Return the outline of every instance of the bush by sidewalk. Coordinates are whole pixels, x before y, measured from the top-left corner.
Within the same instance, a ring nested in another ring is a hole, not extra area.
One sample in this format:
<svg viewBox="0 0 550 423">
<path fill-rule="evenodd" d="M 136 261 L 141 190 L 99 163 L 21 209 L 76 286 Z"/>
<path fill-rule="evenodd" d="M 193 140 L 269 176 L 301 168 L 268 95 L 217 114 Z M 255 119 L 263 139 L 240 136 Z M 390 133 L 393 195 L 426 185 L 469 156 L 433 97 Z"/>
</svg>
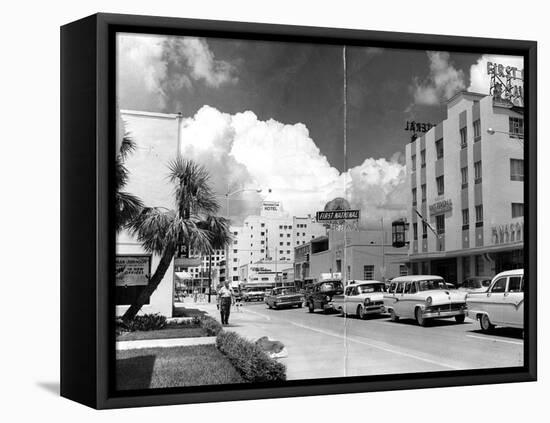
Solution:
<svg viewBox="0 0 550 423">
<path fill-rule="evenodd" d="M 222 325 L 216 320 L 213 318 L 209 316 L 206 315 L 199 318 L 199 323 L 202 328 L 206 331 L 209 336 L 217 336 L 223 329 Z"/>
<path fill-rule="evenodd" d="M 217 336 L 216 341 L 217 348 L 226 356 L 234 367 L 238 370 L 245 381 L 250 382 L 281 381 L 286 380 L 286 369 L 284 365 L 269 357 L 258 346 L 242 337 L 234 332 L 220 331 Z"/>
<path fill-rule="evenodd" d="M 136 316 L 130 320 L 118 319 L 116 323 L 117 329 L 117 334 L 123 332 L 145 331 L 149 331 L 158 330 L 165 328 L 167 324 L 166 317 L 157 313 L 153 314 L 148 314 Z"/>
</svg>

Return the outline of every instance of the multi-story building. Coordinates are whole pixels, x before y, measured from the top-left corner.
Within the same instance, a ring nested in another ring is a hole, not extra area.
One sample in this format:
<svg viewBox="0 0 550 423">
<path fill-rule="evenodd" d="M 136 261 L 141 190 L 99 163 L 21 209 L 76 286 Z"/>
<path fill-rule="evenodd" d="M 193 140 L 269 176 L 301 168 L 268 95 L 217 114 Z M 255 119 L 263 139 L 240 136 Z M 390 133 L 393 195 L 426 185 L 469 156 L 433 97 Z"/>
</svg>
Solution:
<svg viewBox="0 0 550 423">
<path fill-rule="evenodd" d="M 303 217 L 292 217 L 283 211 L 280 201 L 264 201 L 259 215 L 247 217 L 244 221 L 243 226 L 230 228 L 234 237 L 233 244 L 229 246 L 227 267 L 230 281 L 234 283 L 242 280 L 239 268 L 246 265 L 263 262 L 282 263 L 284 268 L 292 267 L 294 260 L 294 246 L 301 245 L 318 236 L 325 234 L 326 230 L 323 225 L 313 222 L 311 216 Z M 222 272 L 223 280 L 226 272 Z"/>
<path fill-rule="evenodd" d="M 403 248 L 393 248 L 391 240 L 391 230 L 381 229 L 363 229 L 355 231 L 340 231 L 330 230 L 326 236 L 318 237 L 303 246 L 296 247 L 296 254 L 300 261 L 295 267 L 295 274 L 298 275 L 301 268 L 302 273 L 301 280 L 310 279 L 320 280 L 322 274 L 340 274 L 345 283 L 350 280 L 377 280 L 384 281 L 391 278 L 407 274 L 407 251 Z"/>
<path fill-rule="evenodd" d="M 410 184 L 409 197 L 409 249 L 410 269 L 413 274 L 437 274 L 447 278 L 449 282 L 459 282 L 471 275 L 491 275 L 504 270 L 523 266 L 524 205 L 523 200 L 524 157 L 523 140 L 523 109 L 494 102 L 492 97 L 469 92 L 461 92 L 449 100 L 447 106 L 447 118 L 422 136 L 410 142 L 406 147 L 407 178 Z"/>
<path fill-rule="evenodd" d="M 213 289 L 219 284 L 220 278 L 220 268 L 225 265 L 225 252 L 222 248 L 221 250 L 215 250 L 211 256 L 198 254 L 193 252 L 189 254 L 189 258 L 184 255 L 178 256 L 174 259 L 174 268 L 176 275 L 180 272 L 185 272 L 190 276 L 185 282 L 188 290 L 193 291 L 196 289 L 203 293 L 207 292 L 211 283 Z"/>
</svg>

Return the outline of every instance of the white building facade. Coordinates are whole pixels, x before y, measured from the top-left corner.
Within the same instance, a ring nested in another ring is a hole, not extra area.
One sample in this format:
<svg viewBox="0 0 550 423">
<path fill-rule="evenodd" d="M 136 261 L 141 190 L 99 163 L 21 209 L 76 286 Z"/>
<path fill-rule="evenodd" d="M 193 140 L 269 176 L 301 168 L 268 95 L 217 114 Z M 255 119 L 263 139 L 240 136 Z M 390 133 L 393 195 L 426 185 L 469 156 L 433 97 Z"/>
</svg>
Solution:
<svg viewBox="0 0 550 423">
<path fill-rule="evenodd" d="M 410 271 L 414 274 L 439 274 L 452 283 L 460 282 L 470 276 L 491 276 L 501 271 L 523 266 L 524 205 L 523 192 L 524 186 L 523 109 L 493 102 L 493 97 L 463 91 L 450 99 L 447 105 L 447 118 L 429 131 L 406 146 L 407 179 L 410 184 L 409 197 L 409 249 Z"/>
</svg>

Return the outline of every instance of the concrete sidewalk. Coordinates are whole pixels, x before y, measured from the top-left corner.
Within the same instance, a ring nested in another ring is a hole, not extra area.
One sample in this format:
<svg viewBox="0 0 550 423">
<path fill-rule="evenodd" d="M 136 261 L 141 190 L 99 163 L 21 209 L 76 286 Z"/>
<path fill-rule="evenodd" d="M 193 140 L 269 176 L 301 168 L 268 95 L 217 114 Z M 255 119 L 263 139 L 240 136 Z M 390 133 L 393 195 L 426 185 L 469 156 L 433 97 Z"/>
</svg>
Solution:
<svg viewBox="0 0 550 423">
<path fill-rule="evenodd" d="M 216 336 L 210 336 L 208 337 L 178 338 L 164 339 L 135 340 L 131 341 L 116 341 L 116 350 L 124 350 L 150 348 L 163 348 L 189 346 L 215 344 Z"/>
</svg>

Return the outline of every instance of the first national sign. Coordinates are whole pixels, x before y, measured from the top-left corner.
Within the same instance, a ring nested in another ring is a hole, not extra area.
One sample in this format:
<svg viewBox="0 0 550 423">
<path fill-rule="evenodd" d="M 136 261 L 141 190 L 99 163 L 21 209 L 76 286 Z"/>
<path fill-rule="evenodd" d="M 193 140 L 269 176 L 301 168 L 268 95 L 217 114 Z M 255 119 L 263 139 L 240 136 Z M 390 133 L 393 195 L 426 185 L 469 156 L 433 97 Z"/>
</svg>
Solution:
<svg viewBox="0 0 550 423">
<path fill-rule="evenodd" d="M 360 216 L 360 210 L 341 210 L 339 211 L 335 210 L 333 211 L 320 211 L 316 213 L 316 220 L 319 222 L 325 221 L 342 220 L 358 220 Z"/>
</svg>

